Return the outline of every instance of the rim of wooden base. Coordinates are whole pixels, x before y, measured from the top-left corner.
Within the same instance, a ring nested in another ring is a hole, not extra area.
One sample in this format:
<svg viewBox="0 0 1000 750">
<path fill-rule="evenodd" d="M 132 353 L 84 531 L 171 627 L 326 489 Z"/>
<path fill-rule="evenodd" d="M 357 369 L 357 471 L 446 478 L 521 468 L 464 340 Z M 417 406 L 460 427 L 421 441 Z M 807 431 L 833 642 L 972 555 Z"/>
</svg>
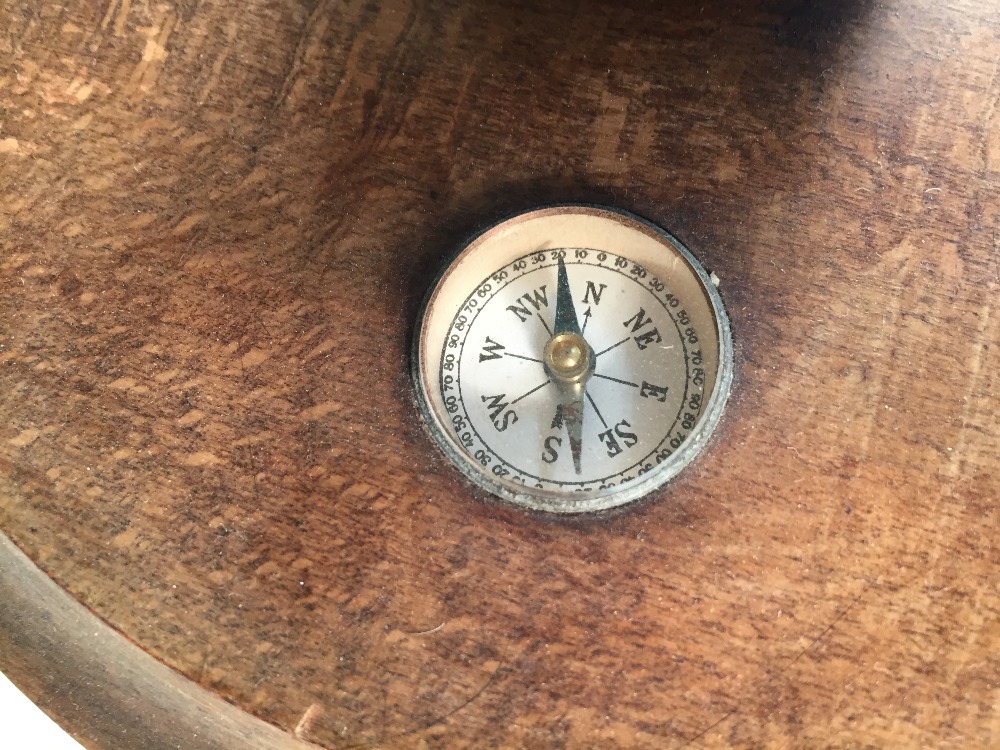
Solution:
<svg viewBox="0 0 1000 750">
<path fill-rule="evenodd" d="M 313 750 L 317 747 L 239 709 L 154 658 L 104 622 L 57 585 L 2 533 L 0 537 L 0 670 L 82 745 L 91 748 L 218 750 L 245 748 L 252 750 Z"/>
</svg>

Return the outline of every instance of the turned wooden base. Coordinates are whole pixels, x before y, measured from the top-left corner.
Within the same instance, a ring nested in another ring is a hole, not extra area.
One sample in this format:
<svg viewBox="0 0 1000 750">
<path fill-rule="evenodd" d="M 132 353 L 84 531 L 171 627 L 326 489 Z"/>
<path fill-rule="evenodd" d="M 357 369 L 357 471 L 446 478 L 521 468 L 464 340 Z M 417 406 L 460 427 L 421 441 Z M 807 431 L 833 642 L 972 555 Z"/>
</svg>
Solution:
<svg viewBox="0 0 1000 750">
<path fill-rule="evenodd" d="M 0 668 L 90 747 L 283 747 L 306 741 L 330 748 L 990 747 L 1000 743 L 1000 556 L 997 532 L 1000 254 L 997 249 L 1000 19 L 990 1 L 904 2 L 491 3 L 319 2 L 39 3 L 15 0 L 0 10 L 0 528 L 27 558 L 4 545 L 0 562 Z M 494 502 L 457 475 L 420 426 L 406 364 L 419 302 L 442 262 L 469 233 L 512 212 L 562 200 L 613 204 L 667 227 L 720 279 L 737 349 L 733 399 L 707 452 L 662 491 L 623 512 L 573 519 L 534 515 Z M 64 603 L 26 558 L 92 614 Z"/>
</svg>

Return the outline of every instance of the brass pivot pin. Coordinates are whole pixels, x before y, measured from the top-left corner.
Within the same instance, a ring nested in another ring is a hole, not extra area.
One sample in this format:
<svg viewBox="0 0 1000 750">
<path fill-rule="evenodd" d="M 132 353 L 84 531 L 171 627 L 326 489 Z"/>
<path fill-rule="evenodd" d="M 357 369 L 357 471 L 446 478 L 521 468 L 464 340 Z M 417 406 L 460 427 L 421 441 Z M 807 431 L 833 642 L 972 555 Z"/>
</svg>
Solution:
<svg viewBox="0 0 1000 750">
<path fill-rule="evenodd" d="M 543 361 L 546 368 L 552 377 L 562 381 L 572 383 L 581 381 L 591 374 L 596 359 L 592 349 L 580 334 L 570 332 L 556 334 L 549 339 L 544 348 Z"/>
</svg>

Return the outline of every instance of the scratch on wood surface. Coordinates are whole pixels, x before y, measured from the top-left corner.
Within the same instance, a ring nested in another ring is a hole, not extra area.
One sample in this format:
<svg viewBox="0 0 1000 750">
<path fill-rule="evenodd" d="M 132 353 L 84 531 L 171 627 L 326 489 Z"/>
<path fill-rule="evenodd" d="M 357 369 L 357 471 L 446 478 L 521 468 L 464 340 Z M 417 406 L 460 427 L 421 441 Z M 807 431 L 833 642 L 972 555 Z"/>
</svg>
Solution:
<svg viewBox="0 0 1000 750">
<path fill-rule="evenodd" d="M 131 0 L 122 0 L 119 6 L 119 0 L 110 0 L 105 14 L 100 23 L 100 29 L 105 30 L 111 23 L 113 18 L 114 24 L 113 31 L 116 36 L 123 36 L 126 21 L 131 8 Z"/>
<path fill-rule="evenodd" d="M 34 428 L 28 428 L 19 433 L 16 437 L 12 438 L 7 442 L 16 447 L 24 447 L 29 445 L 35 441 L 41 434 L 41 430 Z"/>
<path fill-rule="evenodd" d="M 294 735 L 298 738 L 303 739 L 307 739 L 306 735 L 308 734 L 314 722 L 322 712 L 320 705 L 316 703 L 312 703 L 306 710 L 293 730 Z"/>
<path fill-rule="evenodd" d="M 448 120 L 448 125 L 442 132 L 440 141 L 454 147 L 457 127 L 463 120 L 462 113 L 467 104 L 473 81 L 478 71 L 478 66 L 470 65 L 464 74 L 462 82 L 458 88 L 451 114 Z"/>
<path fill-rule="evenodd" d="M 118 0 L 110 0 L 104 16 L 100 24 L 100 28 L 103 30 L 107 28 L 113 16 Z"/>
<path fill-rule="evenodd" d="M 154 26 L 141 30 L 147 38 L 141 59 L 133 71 L 126 86 L 126 91 L 133 96 L 140 95 L 146 92 L 154 86 L 164 62 L 168 58 L 167 44 L 177 19 L 175 15 L 167 13 L 163 18 L 159 27 Z"/>
<path fill-rule="evenodd" d="M 125 24 L 130 10 L 131 0 L 121 0 L 121 5 L 114 21 L 114 32 L 116 36 L 122 36 L 125 29 Z"/>
<path fill-rule="evenodd" d="M 997 85 L 1000 74 L 1000 59 L 994 65 L 989 86 L 986 90 L 997 92 L 992 98 L 983 117 L 984 124 L 981 151 L 982 170 L 986 173 L 993 171 L 999 166 L 998 159 L 1000 155 L 1000 141 L 997 137 L 997 129 L 995 125 L 995 121 L 1000 110 L 1000 90 Z"/>
<path fill-rule="evenodd" d="M 992 343 L 1000 336 L 1000 319 L 993 319 L 993 301 L 996 295 L 995 283 L 988 281 L 986 287 L 988 301 L 981 306 L 976 317 L 980 323 L 976 336 L 971 338 L 972 350 L 966 361 L 966 374 L 962 381 L 964 383 L 963 402 L 961 409 L 961 419 L 962 429 L 958 432 L 956 444 L 948 447 L 947 475 L 953 480 L 964 476 L 966 480 L 970 479 L 962 469 L 968 461 L 968 434 L 967 425 L 976 421 L 969 418 L 982 405 L 981 396 L 989 391 L 988 385 L 984 382 L 993 369 L 983 365 L 989 358 Z"/>
<path fill-rule="evenodd" d="M 274 101 L 275 110 L 282 106 L 291 93 L 293 89 L 311 49 L 322 39 L 328 26 L 329 0 L 323 0 L 313 9 L 301 31 L 292 59 L 291 67 L 284 77 L 278 94 Z"/>
<path fill-rule="evenodd" d="M 813 638 L 790 659 L 776 672 L 771 675 L 763 684 L 769 684 L 779 677 L 784 676 L 793 665 L 825 639 L 858 603 L 869 589 L 867 582 L 858 594 L 852 599 L 820 633 Z M 741 711 L 737 707 L 727 711 L 717 720 L 678 746 L 678 750 L 688 747 Z M 753 687 L 755 696 L 760 694 L 762 685 L 758 684 Z M 752 702 L 752 697 L 740 702 L 740 705 Z"/>
<path fill-rule="evenodd" d="M 197 451 L 185 457 L 182 462 L 184 465 L 193 466 L 209 466 L 221 463 L 221 460 L 214 454 L 208 451 Z"/>
<path fill-rule="evenodd" d="M 381 8 L 367 33 L 357 34 L 343 67 L 343 76 L 328 106 L 328 112 L 335 112 L 345 105 L 344 98 L 362 89 L 373 94 L 373 99 L 377 101 L 382 82 L 382 77 L 361 63 L 365 52 L 370 51 L 371 39 L 385 39 L 385 50 L 394 51 L 397 55 L 401 44 L 413 22 L 412 17 L 415 11 L 413 5 L 400 3 L 400 7 L 389 7 Z M 383 69 L 391 69 L 394 56 L 389 53 L 382 55 Z M 349 109 L 357 103 L 352 101 Z M 365 114 L 366 122 L 370 115 Z M 370 108 L 366 103 L 365 110 Z"/>
<path fill-rule="evenodd" d="M 717 721 L 706 727 L 696 735 L 685 740 L 682 744 L 678 746 L 678 750 L 688 747 L 703 737 L 737 713 L 737 709 L 731 709 L 720 717 Z"/>
<path fill-rule="evenodd" d="M 601 112 L 599 116 L 600 126 L 597 132 L 597 140 L 591 155 L 594 160 L 600 163 L 603 168 L 622 169 L 619 148 L 622 134 L 625 128 L 628 112 L 629 98 L 606 91 L 601 96 Z"/>
<path fill-rule="evenodd" d="M 882 321 L 871 341 L 871 349 L 877 352 L 884 351 L 890 348 L 898 334 L 898 323 L 901 312 L 901 300 L 898 291 L 890 294 L 882 310 Z M 906 289 L 908 273 L 907 265 L 911 248 L 907 246 L 898 246 L 884 256 L 881 262 L 886 271 L 887 276 L 893 278 L 892 289 Z M 877 427 L 876 420 L 877 409 L 869 409 L 859 422 L 857 443 L 859 460 L 854 472 L 856 477 L 860 477 L 864 469 L 864 458 L 868 456 L 871 448 L 871 438 Z M 873 406 L 883 403 L 887 382 L 887 373 L 879 368 L 872 373 L 871 380 L 867 387 L 868 399 Z"/>
<path fill-rule="evenodd" d="M 223 67 L 229 55 L 229 51 L 235 47 L 234 43 L 236 40 L 238 27 L 235 18 L 231 18 L 227 25 L 226 34 L 227 38 L 225 44 L 220 45 L 221 50 L 213 62 L 208 81 L 202 89 L 198 96 L 198 103 L 202 105 L 217 85 L 220 78 Z"/>
<path fill-rule="evenodd" d="M 332 412 L 341 411 L 342 405 L 339 401 L 329 400 L 307 408 L 299 413 L 299 418 L 305 421 L 320 419 Z"/>
<path fill-rule="evenodd" d="M 501 661 L 487 679 L 476 691 L 456 707 L 438 717 L 424 723 L 412 729 L 387 736 L 382 738 L 382 742 L 390 742 L 428 730 L 445 722 L 470 706 L 485 693 L 487 689 L 497 682 L 502 673 L 506 671 Z M 354 750 L 364 747 L 369 747 L 368 743 L 360 743 L 347 746 L 347 750 Z"/>
<path fill-rule="evenodd" d="M 441 622 L 438 626 L 428 630 L 417 632 L 406 632 L 405 635 L 412 636 L 423 636 L 432 634 L 438 632 L 444 628 L 445 622 Z"/>
</svg>

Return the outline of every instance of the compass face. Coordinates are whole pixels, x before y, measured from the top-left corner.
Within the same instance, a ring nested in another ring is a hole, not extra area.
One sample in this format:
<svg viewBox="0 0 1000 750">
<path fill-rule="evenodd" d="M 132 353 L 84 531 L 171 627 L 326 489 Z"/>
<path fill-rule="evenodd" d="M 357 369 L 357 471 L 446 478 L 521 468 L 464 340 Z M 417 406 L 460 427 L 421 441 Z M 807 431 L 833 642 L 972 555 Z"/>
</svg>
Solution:
<svg viewBox="0 0 1000 750">
<path fill-rule="evenodd" d="M 700 451 L 718 420 L 731 380 L 731 347 L 728 324 L 716 290 L 695 260 L 675 239 L 636 217 L 607 209 L 571 206 L 542 209 L 517 216 L 476 237 L 451 263 L 428 298 L 418 329 L 414 360 L 418 401 L 434 437 L 462 473 L 500 497 L 532 508 L 557 512 L 584 512 L 617 506 L 643 496 L 671 478 Z"/>
</svg>

